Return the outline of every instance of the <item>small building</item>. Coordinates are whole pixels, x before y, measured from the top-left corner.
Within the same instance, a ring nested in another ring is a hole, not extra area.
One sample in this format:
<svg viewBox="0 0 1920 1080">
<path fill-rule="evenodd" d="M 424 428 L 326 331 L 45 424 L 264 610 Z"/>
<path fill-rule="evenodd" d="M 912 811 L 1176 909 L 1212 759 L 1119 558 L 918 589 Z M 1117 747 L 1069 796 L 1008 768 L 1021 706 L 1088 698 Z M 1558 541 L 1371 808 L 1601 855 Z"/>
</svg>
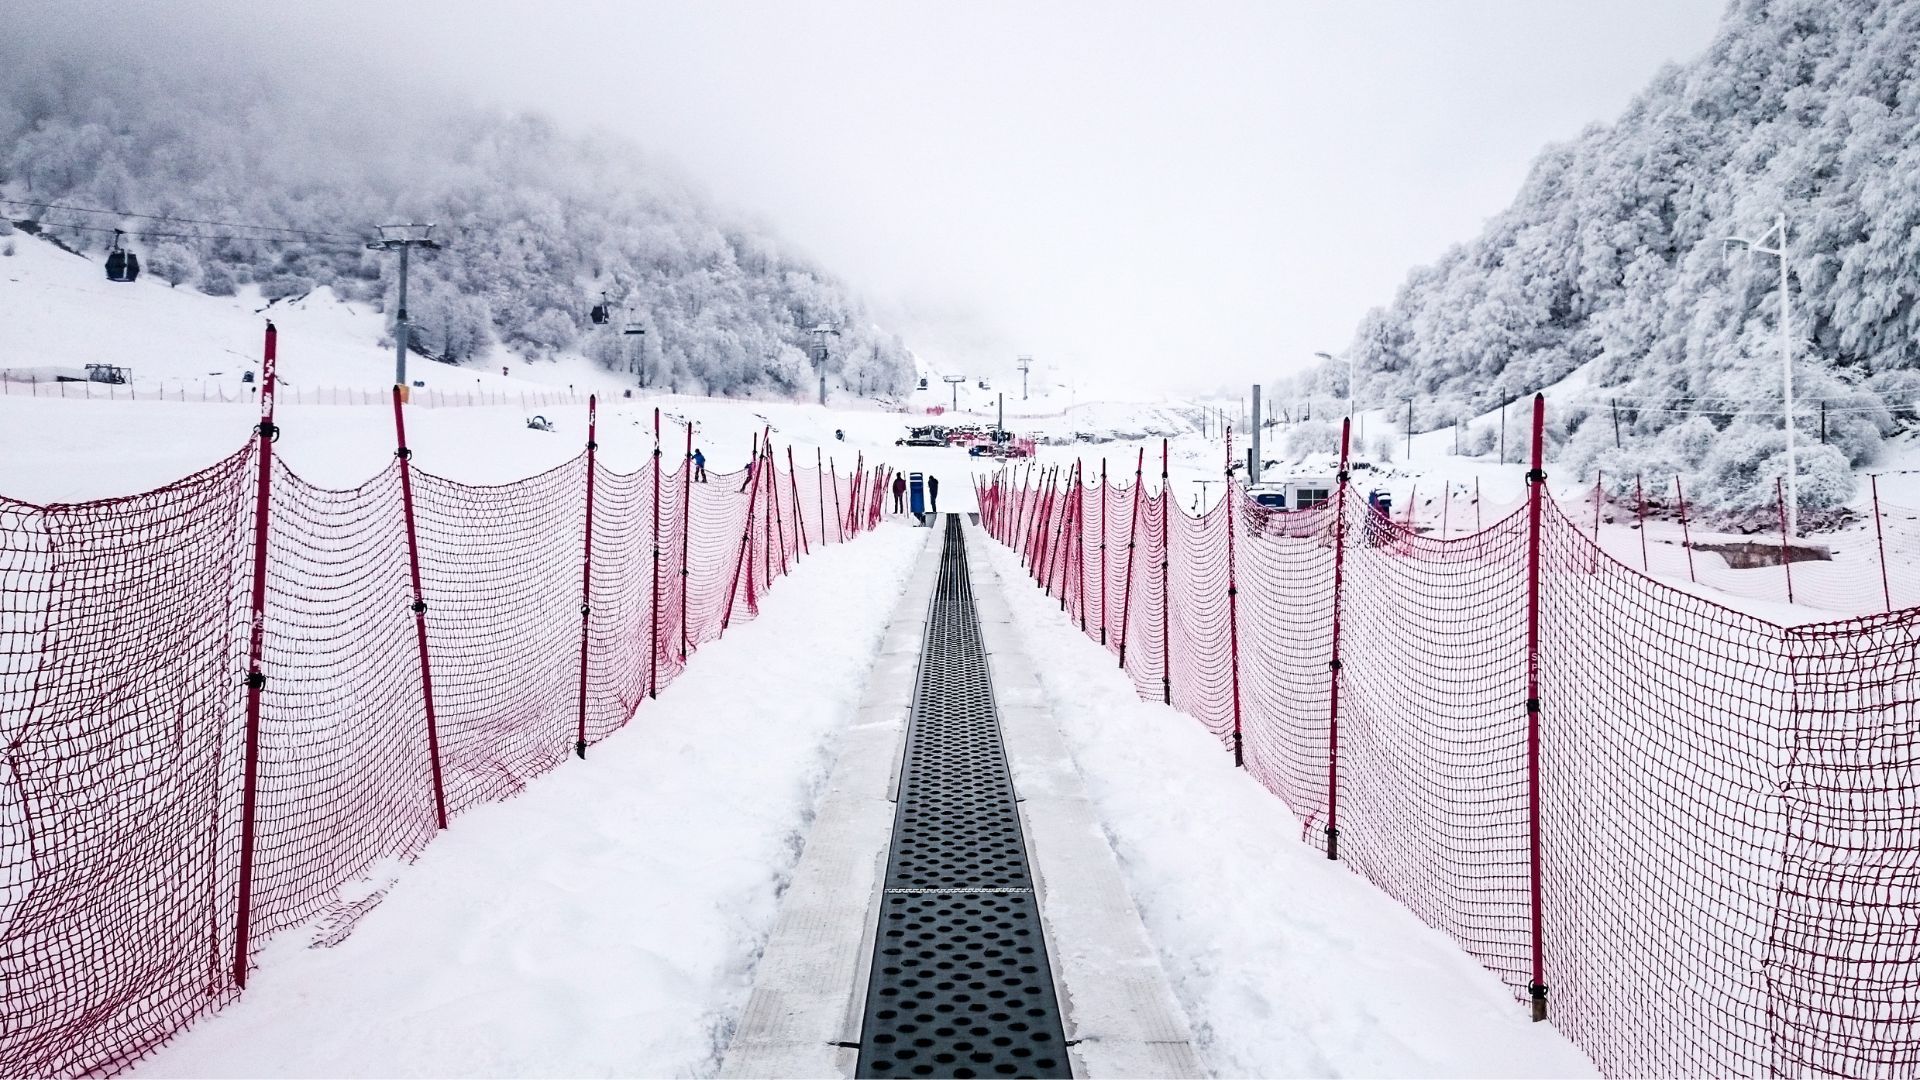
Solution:
<svg viewBox="0 0 1920 1080">
<path fill-rule="evenodd" d="M 1256 485 L 1249 490 L 1250 495 L 1258 505 L 1280 510 L 1309 510 L 1318 508 L 1330 502 L 1337 488 L 1335 480 L 1328 476 L 1297 476 L 1278 481 Z"/>
</svg>

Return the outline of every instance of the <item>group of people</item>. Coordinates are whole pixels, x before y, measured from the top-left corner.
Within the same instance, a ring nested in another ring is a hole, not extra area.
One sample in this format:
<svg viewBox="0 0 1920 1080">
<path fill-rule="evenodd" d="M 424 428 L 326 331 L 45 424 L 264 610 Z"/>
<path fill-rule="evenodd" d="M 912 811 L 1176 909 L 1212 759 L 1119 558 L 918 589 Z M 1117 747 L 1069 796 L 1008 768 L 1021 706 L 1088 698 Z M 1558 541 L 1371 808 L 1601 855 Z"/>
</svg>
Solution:
<svg viewBox="0 0 1920 1080">
<path fill-rule="evenodd" d="M 893 509 L 895 513 L 905 512 L 908 483 L 904 475 L 896 475 L 891 486 L 893 497 Z M 689 460 L 694 471 L 693 481 L 703 483 L 708 482 L 705 454 L 697 447 L 692 450 Z M 928 513 L 938 513 L 939 480 L 930 474 L 926 478 L 925 485 L 928 502 Z"/>
<path fill-rule="evenodd" d="M 905 499 L 909 484 L 903 475 L 896 475 L 892 485 L 895 514 L 906 511 Z M 938 498 L 939 482 L 937 478 L 929 474 L 925 482 L 929 505 L 928 512 L 938 513 Z"/>
</svg>

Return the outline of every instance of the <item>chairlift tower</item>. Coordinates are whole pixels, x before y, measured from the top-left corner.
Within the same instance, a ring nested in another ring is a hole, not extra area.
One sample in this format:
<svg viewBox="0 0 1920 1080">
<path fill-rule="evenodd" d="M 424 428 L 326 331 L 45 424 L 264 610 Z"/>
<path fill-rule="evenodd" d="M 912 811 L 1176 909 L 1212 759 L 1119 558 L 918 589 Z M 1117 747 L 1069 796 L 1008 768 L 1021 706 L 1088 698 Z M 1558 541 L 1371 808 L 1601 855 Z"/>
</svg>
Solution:
<svg viewBox="0 0 1920 1080">
<path fill-rule="evenodd" d="M 963 375 L 954 376 L 950 375 L 948 376 L 943 376 L 943 380 L 952 386 L 953 402 L 952 411 L 957 412 L 957 389 L 959 384 L 967 381 L 967 376 Z"/>
<path fill-rule="evenodd" d="M 395 331 L 396 347 L 395 384 L 402 388 L 402 398 L 407 397 L 406 363 L 409 340 L 409 325 L 406 305 L 410 251 L 416 247 L 436 251 L 440 245 L 429 237 L 434 224 L 409 224 L 377 226 L 382 237 L 367 244 L 369 250 L 398 250 L 400 254 L 398 281 L 398 300 Z"/>
<path fill-rule="evenodd" d="M 629 356 L 629 373 L 635 377 L 637 385 L 644 385 L 644 337 L 646 330 L 639 320 L 630 314 L 622 332 L 623 336 L 636 336 L 640 338 Z"/>
<path fill-rule="evenodd" d="M 1022 401 L 1028 400 L 1028 374 L 1032 366 L 1032 355 L 1019 355 L 1017 366 L 1022 375 Z"/>
<path fill-rule="evenodd" d="M 840 336 L 840 331 L 823 322 L 812 328 L 814 361 L 818 374 L 818 403 L 824 406 L 827 402 L 827 386 L 828 336 Z"/>
</svg>

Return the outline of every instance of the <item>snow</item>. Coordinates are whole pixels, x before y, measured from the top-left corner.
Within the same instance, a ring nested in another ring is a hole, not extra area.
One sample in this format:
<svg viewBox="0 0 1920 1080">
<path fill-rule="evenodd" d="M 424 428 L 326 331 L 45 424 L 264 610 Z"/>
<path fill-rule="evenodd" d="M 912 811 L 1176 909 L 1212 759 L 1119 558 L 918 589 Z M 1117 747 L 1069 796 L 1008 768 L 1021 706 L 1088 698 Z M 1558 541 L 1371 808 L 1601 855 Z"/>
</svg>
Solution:
<svg viewBox="0 0 1920 1080">
<path fill-rule="evenodd" d="M 888 618 L 926 534 L 890 523 L 855 543 L 818 550 L 770 593 L 761 616 L 701 650 L 686 672 L 584 761 L 570 760 L 514 798 L 466 812 L 416 860 L 352 891 L 308 929 L 283 932 L 265 951 L 243 997 L 197 1025 L 135 1071 L 139 1076 L 680 1076 L 713 1074 L 735 1023 L 833 761 L 837 739 L 858 701 Z M 352 901 L 382 897 L 353 922 Z"/>
<path fill-rule="evenodd" d="M 1177 996 L 1194 1022 L 1197 1045 L 1218 1076 L 1594 1076 L 1593 1064 L 1547 1024 L 1534 1024 L 1501 982 L 1445 937 L 1368 883 L 1301 841 L 1302 826 L 1283 803 L 1240 772 L 1201 725 L 1169 708 L 1142 702 L 1107 652 L 1070 626 L 1040 590 L 1028 588 L 1016 554 L 991 541 L 979 546 L 1007 583 L 1015 623 L 1114 850 Z"/>
</svg>

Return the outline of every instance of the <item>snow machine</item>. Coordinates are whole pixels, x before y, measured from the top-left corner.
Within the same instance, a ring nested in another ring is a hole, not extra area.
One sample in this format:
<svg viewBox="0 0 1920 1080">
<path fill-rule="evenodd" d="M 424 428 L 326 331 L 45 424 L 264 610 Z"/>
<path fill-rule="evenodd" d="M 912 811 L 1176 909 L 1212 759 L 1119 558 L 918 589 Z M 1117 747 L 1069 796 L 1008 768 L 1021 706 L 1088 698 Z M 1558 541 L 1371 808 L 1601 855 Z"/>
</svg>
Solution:
<svg viewBox="0 0 1920 1080">
<path fill-rule="evenodd" d="M 526 421 L 526 426 L 530 429 L 548 432 L 556 431 L 554 425 L 542 415 L 534 415 Z"/>
</svg>

